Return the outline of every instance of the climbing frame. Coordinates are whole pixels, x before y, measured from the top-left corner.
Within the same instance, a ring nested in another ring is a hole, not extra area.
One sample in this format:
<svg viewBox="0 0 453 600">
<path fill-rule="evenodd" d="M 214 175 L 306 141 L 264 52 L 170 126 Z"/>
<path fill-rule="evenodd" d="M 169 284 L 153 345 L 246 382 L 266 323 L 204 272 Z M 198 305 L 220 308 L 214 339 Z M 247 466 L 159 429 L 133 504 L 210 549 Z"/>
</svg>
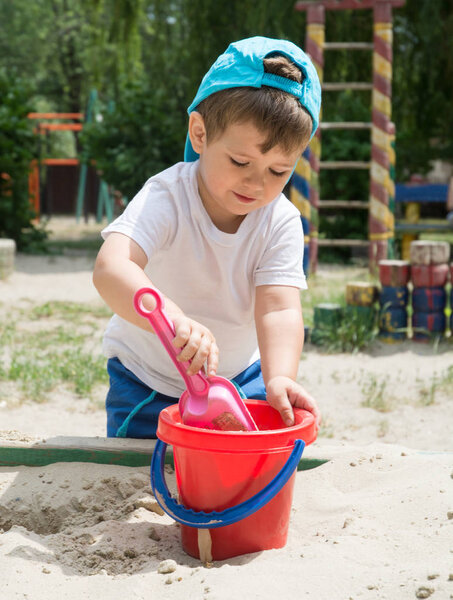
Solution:
<svg viewBox="0 0 453 600">
<path fill-rule="evenodd" d="M 324 92 L 333 92 L 345 90 L 371 90 L 371 122 L 322 122 L 309 147 L 310 175 L 309 179 L 310 187 L 308 194 L 315 221 L 309 224 L 310 270 L 315 273 L 317 266 L 318 246 L 343 247 L 366 246 L 369 250 L 370 269 L 375 271 L 379 260 L 393 254 L 394 220 L 394 176 L 395 156 L 394 149 L 395 129 L 391 119 L 392 61 L 392 9 L 403 6 L 406 0 L 318 0 L 310 2 L 300 1 L 295 4 L 296 10 L 307 12 L 306 49 L 316 67 Z M 373 11 L 374 33 L 372 42 L 325 42 L 325 10 L 369 9 Z M 373 82 L 323 82 L 324 52 L 337 50 L 373 51 Z M 369 161 L 321 161 L 321 135 L 322 131 L 349 130 L 357 131 L 367 129 L 371 132 L 371 153 Z M 319 182 L 321 170 L 337 171 L 343 169 L 368 170 L 370 174 L 369 200 L 321 200 Z M 327 239 L 319 237 L 318 224 L 319 211 L 368 210 L 368 240 L 354 239 Z"/>
</svg>

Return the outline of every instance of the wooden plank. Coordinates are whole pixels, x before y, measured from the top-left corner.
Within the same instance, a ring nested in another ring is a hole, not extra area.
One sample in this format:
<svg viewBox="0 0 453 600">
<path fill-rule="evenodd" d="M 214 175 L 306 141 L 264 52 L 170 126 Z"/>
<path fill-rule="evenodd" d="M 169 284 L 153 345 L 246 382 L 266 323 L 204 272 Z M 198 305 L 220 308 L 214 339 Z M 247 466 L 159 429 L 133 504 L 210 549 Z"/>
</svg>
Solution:
<svg viewBox="0 0 453 600">
<path fill-rule="evenodd" d="M 307 0 L 298 0 L 295 5 L 295 10 L 302 11 L 315 7 L 313 6 L 319 6 L 323 7 L 327 10 L 371 9 L 375 8 L 376 4 L 383 3 L 384 0 Z M 395 8 L 404 6 L 406 0 L 385 0 L 385 2 Z"/>
<path fill-rule="evenodd" d="M 447 203 L 449 184 L 399 184 L 397 183 L 395 187 L 395 202 L 412 203 Z"/>
<path fill-rule="evenodd" d="M 329 170 L 342 169 L 370 169 L 370 163 L 362 161 L 322 161 L 319 163 L 321 169 Z"/>
<path fill-rule="evenodd" d="M 418 232 L 453 232 L 453 224 L 449 223 L 448 221 L 440 222 L 420 221 L 416 223 L 412 223 L 401 221 L 397 221 L 395 224 L 395 232 L 402 232 L 406 233 L 411 232 L 417 233 Z"/>
<path fill-rule="evenodd" d="M 320 200 L 319 203 L 319 209 L 335 209 L 339 208 L 350 209 L 360 209 L 369 210 L 369 202 L 360 201 L 352 200 Z"/>
<path fill-rule="evenodd" d="M 81 120 L 85 117 L 83 113 L 40 113 L 32 112 L 27 115 L 28 118 L 33 119 L 77 119 Z"/>
<path fill-rule="evenodd" d="M 80 123 L 39 123 L 39 130 L 60 131 L 67 131 L 65 130 L 74 131 L 81 131 L 84 126 Z"/>
<path fill-rule="evenodd" d="M 139 453 L 122 451 L 118 452 L 91 451 L 72 449 L 47 449 L 8 447 L 0 447 L 0 466 L 14 467 L 22 465 L 29 466 L 43 466 L 54 463 L 61 462 L 78 462 L 103 464 L 138 467 L 150 465 L 152 454 L 147 455 Z"/>
<path fill-rule="evenodd" d="M 320 125 L 321 130 L 325 131 L 326 130 L 337 130 L 341 129 L 348 130 L 363 130 L 372 128 L 372 122 L 321 122 Z"/>
<path fill-rule="evenodd" d="M 326 82 L 322 84 L 322 91 L 332 91 L 355 90 L 367 91 L 373 89 L 373 84 L 366 82 Z"/>
<path fill-rule="evenodd" d="M 58 462 L 78 462 L 137 467 L 150 466 L 156 440 L 120 438 L 105 438 L 73 437 L 60 436 L 45 440 L 26 442 L 11 440 L 0 440 L 0 466 L 6 467 L 29 466 L 44 466 Z M 297 470 L 302 471 L 312 469 L 328 462 L 329 458 L 303 458 L 299 463 Z M 173 465 L 173 452 L 171 446 L 167 450 L 165 462 Z"/>
<path fill-rule="evenodd" d="M 369 42 L 328 42 L 323 45 L 324 50 L 374 50 L 374 44 Z"/>
<path fill-rule="evenodd" d="M 16 466 L 20 465 L 41 466 L 57 462 L 86 462 L 104 464 L 115 464 L 125 466 L 149 466 L 156 441 L 148 440 L 109 438 L 69 437 L 59 435 L 58 437 L 35 441 L 23 442 L 12 440 L 0 440 L 0 466 Z"/>
<path fill-rule="evenodd" d="M 369 243 L 369 240 L 349 239 L 328 239 L 318 238 L 318 245 L 326 247 L 368 247 Z"/>
<path fill-rule="evenodd" d="M 48 158 L 46 159 L 42 159 L 40 163 L 49 166 L 76 166 L 80 163 L 79 159 L 75 158 Z"/>
</svg>

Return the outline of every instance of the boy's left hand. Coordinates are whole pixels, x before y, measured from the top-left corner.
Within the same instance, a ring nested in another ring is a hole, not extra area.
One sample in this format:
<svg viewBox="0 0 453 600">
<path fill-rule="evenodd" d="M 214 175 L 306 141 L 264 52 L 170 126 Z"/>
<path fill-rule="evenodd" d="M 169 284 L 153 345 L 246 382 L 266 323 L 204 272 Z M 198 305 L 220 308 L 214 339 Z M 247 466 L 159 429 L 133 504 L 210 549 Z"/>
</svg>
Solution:
<svg viewBox="0 0 453 600">
<path fill-rule="evenodd" d="M 294 418 L 293 407 L 302 408 L 312 413 L 315 418 L 318 429 L 321 421 L 321 415 L 315 399 L 299 384 L 290 378 L 285 376 L 276 376 L 269 380 L 266 385 L 267 400 L 272 407 L 278 410 L 283 420 L 288 427 L 294 424 Z"/>
</svg>

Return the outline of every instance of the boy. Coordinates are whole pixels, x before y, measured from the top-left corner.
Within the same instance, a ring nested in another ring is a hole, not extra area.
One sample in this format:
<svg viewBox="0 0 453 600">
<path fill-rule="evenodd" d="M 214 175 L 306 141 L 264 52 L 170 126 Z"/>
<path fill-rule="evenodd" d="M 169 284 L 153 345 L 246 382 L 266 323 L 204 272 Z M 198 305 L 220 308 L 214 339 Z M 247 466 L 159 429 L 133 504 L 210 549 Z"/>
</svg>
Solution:
<svg viewBox="0 0 453 600">
<path fill-rule="evenodd" d="M 303 235 L 299 212 L 281 193 L 318 124 L 321 95 L 318 77 L 310 59 L 292 42 L 254 37 L 231 44 L 206 74 L 188 111 L 189 122 L 184 161 L 151 178 L 118 218 L 102 232 L 105 241 L 96 260 L 93 281 L 101 296 L 115 313 L 104 335 L 104 351 L 109 360 L 110 388 L 106 399 L 108 436 L 155 437 L 159 410 L 178 401 L 185 385 L 147 320 L 135 313 L 132 297 L 140 287 L 156 287 L 164 295 L 166 312 L 175 325 L 174 345 L 182 349 L 178 359 L 191 362 L 189 375 L 205 368 L 208 375 L 218 374 L 234 380 L 249 398 L 265 399 L 281 413 L 286 425 L 294 423 L 292 405 L 311 410 L 319 423 L 320 416 L 315 400 L 295 381 L 303 342 L 303 326 L 299 290 L 307 287 L 302 269 Z"/>
</svg>

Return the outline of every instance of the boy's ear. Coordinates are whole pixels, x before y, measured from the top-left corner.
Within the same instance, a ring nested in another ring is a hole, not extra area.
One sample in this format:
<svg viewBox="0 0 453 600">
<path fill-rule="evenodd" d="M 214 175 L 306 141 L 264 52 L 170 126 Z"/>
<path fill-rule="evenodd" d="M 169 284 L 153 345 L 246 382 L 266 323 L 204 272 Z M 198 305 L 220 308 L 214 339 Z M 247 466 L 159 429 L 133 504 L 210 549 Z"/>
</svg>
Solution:
<svg viewBox="0 0 453 600">
<path fill-rule="evenodd" d="M 188 132 L 191 143 L 194 150 L 197 154 L 201 154 L 202 149 L 206 142 L 206 130 L 203 117 L 197 111 L 192 111 L 189 116 L 189 121 Z"/>
</svg>

